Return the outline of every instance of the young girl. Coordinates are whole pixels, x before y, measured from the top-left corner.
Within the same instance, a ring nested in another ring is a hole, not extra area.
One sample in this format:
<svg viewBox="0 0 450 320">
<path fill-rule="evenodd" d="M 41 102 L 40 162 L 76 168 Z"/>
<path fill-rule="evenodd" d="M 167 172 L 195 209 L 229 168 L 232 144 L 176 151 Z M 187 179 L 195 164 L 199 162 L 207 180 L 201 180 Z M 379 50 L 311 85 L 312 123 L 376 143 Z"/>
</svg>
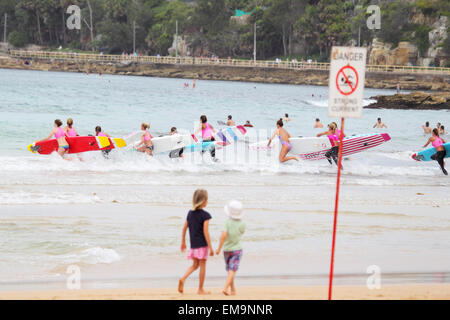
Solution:
<svg viewBox="0 0 450 320">
<path fill-rule="evenodd" d="M 42 140 L 43 141 L 51 140 L 49 139 L 51 138 L 53 134 L 56 140 L 57 139 L 59 147 L 58 150 L 58 154 L 62 157 L 64 158 L 64 156 L 69 150 L 69 145 L 65 138 L 65 134 L 63 129 L 61 128 L 62 124 L 62 121 L 58 119 L 57 118 L 54 122 L 54 129 L 53 129 L 48 137 Z"/>
<path fill-rule="evenodd" d="M 209 221 L 212 217 L 209 213 L 203 210 L 207 206 L 208 200 L 208 194 L 206 190 L 199 189 L 195 191 L 193 198 L 193 209 L 189 211 L 187 218 L 182 231 L 182 237 L 181 250 L 183 253 L 186 249 L 185 237 L 187 229 L 189 228 L 190 243 L 191 247 L 188 253 L 188 259 L 193 259 L 193 264 L 179 280 L 178 291 L 183 294 L 185 280 L 200 266 L 198 294 L 210 294 L 204 290 L 204 284 L 206 269 L 206 263 L 208 256 L 208 254 L 213 257 L 214 253 L 211 243 L 209 233 Z"/>
<path fill-rule="evenodd" d="M 68 120 L 67 118 L 67 125 L 64 129 L 64 131 L 67 137 L 74 137 L 78 136 L 78 135 L 77 131 L 73 128 L 73 121 L 70 117 Z"/>
<path fill-rule="evenodd" d="M 431 143 L 436 150 L 436 153 L 432 156 L 431 157 L 432 160 L 436 160 L 440 166 L 442 170 L 445 175 L 449 175 L 446 169 L 445 168 L 445 164 L 444 159 L 446 155 L 446 151 L 444 145 L 447 142 L 443 139 L 439 137 L 439 131 L 436 127 L 432 132 L 432 136 L 430 137 L 428 141 L 423 147 L 425 148 Z"/>
<path fill-rule="evenodd" d="M 197 133 L 201 131 L 202 137 L 203 142 L 214 141 L 215 141 L 214 135 L 216 134 L 216 131 L 213 126 L 208 123 L 206 115 L 202 115 L 200 118 L 200 122 L 201 122 L 194 134 L 196 135 Z M 215 147 L 216 146 L 212 145 L 209 150 L 212 158 L 215 159 Z M 202 155 L 205 151 L 207 150 L 202 150 Z"/>
<path fill-rule="evenodd" d="M 153 145 L 151 140 L 153 137 L 149 132 L 150 124 L 144 123 L 142 123 L 141 128 L 142 131 L 144 131 L 141 141 L 138 145 L 137 151 L 146 153 L 151 156 L 153 156 Z"/>
<path fill-rule="evenodd" d="M 283 127 L 283 121 L 280 117 L 276 124 L 277 128 L 272 136 L 269 141 L 267 146 L 269 147 L 273 139 L 277 134 L 282 145 L 282 147 L 279 156 L 279 161 L 282 163 L 290 160 L 294 160 L 299 161 L 296 157 L 292 156 L 293 157 L 287 157 L 288 152 L 291 150 L 291 145 L 289 142 L 290 135 Z"/>
<path fill-rule="evenodd" d="M 228 277 L 224 288 L 222 291 L 224 295 L 236 295 L 236 290 L 234 284 L 234 278 L 239 266 L 242 255 L 242 247 L 241 238 L 245 230 L 245 225 L 242 221 L 243 209 L 242 203 L 238 201 L 231 201 L 224 209 L 229 219 L 225 222 L 220 241 L 219 247 L 216 252 L 218 256 L 223 246 L 224 250 L 224 256 L 226 267 L 226 271 L 228 271 Z M 231 293 L 227 292 L 230 287 Z"/>
<path fill-rule="evenodd" d="M 339 143 L 340 145 L 340 135 L 339 137 L 340 132 L 337 128 L 337 125 L 334 123 L 332 123 L 328 125 L 328 131 L 327 131 L 317 134 L 317 138 L 323 135 L 327 135 L 332 145 L 332 147 L 325 155 L 325 156 L 331 165 L 332 163 L 331 158 L 338 166 Z M 342 165 L 341 164 L 341 169 L 343 169 Z"/>
<path fill-rule="evenodd" d="M 97 126 L 95 129 L 96 136 L 101 136 L 108 137 L 109 139 L 110 135 L 106 134 L 107 133 L 102 132 L 102 130 L 100 126 Z"/>
<path fill-rule="evenodd" d="M 101 136 L 110 138 L 110 135 L 106 134 L 107 133 L 102 132 L 102 130 L 100 126 L 97 126 L 95 129 L 96 134 L 94 135 L 99 136 Z M 105 158 L 108 159 L 109 154 L 111 151 L 111 149 L 107 150 L 102 150 L 102 153 Z"/>
</svg>

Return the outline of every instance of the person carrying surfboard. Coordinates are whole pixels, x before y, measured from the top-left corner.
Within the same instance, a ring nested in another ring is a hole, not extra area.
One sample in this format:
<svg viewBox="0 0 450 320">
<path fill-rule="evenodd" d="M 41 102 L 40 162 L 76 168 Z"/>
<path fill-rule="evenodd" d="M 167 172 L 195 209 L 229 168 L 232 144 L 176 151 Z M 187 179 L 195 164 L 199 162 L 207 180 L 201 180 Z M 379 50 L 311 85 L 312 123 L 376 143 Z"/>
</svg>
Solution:
<svg viewBox="0 0 450 320">
<path fill-rule="evenodd" d="M 281 117 L 277 122 L 276 125 L 277 128 L 270 139 L 267 145 L 269 147 L 274 137 L 278 135 L 280 142 L 282 145 L 279 156 L 279 160 L 282 164 L 283 163 L 290 160 L 294 160 L 299 161 L 295 156 L 287 157 L 288 152 L 290 151 L 292 147 L 289 141 L 290 135 L 283 127 L 283 121 Z"/>
<path fill-rule="evenodd" d="M 153 137 L 149 132 L 148 130 L 150 129 L 150 124 L 146 123 L 142 123 L 141 126 L 141 130 L 145 132 L 142 136 L 141 142 L 139 143 L 137 147 L 137 151 L 147 153 L 148 155 L 153 156 L 153 145 L 151 140 Z"/>
<path fill-rule="evenodd" d="M 432 132 L 432 136 L 428 139 L 428 142 L 422 147 L 425 148 L 431 143 L 436 150 L 436 153 L 430 157 L 432 160 L 436 160 L 440 166 L 442 170 L 445 175 L 449 175 L 446 169 L 445 168 L 445 163 L 444 159 L 446 156 L 446 151 L 443 145 L 447 142 L 443 139 L 439 137 L 439 131 L 436 127 Z"/>
<path fill-rule="evenodd" d="M 184 153 L 184 148 L 185 147 L 173 150 L 169 153 L 169 157 L 172 158 L 184 158 L 183 151 Z M 178 134 L 177 128 L 176 127 L 172 127 L 169 135 L 173 136 L 174 135 Z"/>
<path fill-rule="evenodd" d="M 206 115 L 202 115 L 200 118 L 200 124 L 196 131 L 195 131 L 194 135 L 201 131 L 202 137 L 203 142 L 210 142 L 215 141 L 214 135 L 216 134 L 216 131 L 213 126 L 208 123 Z M 215 155 L 215 146 L 211 145 L 210 149 L 209 149 L 211 157 L 215 160 L 216 160 Z M 202 155 L 205 151 L 206 150 L 202 150 Z"/>
<path fill-rule="evenodd" d="M 325 153 L 325 156 L 330 164 L 332 164 L 332 160 L 334 161 L 337 166 L 338 164 L 338 158 L 339 150 L 340 138 L 338 132 L 337 125 L 334 123 L 332 123 L 328 125 L 328 131 L 327 131 L 317 134 L 317 137 L 324 136 L 322 135 L 327 135 L 331 143 L 332 147 L 330 150 Z M 343 169 L 342 165 L 341 164 L 341 169 Z"/>
<path fill-rule="evenodd" d="M 73 119 L 69 118 L 68 120 L 67 118 L 67 126 L 63 129 L 67 137 L 75 137 L 79 136 L 77 132 L 73 127 Z"/>
<path fill-rule="evenodd" d="M 64 131 L 61 127 L 63 123 L 62 122 L 61 120 L 57 119 L 54 122 L 54 128 L 51 132 L 49 136 L 46 138 L 41 140 L 41 141 L 45 141 L 50 140 L 53 135 L 58 142 L 58 153 L 63 159 L 65 154 L 69 151 L 69 145 L 66 139 L 65 138 L 66 136 Z"/>
</svg>

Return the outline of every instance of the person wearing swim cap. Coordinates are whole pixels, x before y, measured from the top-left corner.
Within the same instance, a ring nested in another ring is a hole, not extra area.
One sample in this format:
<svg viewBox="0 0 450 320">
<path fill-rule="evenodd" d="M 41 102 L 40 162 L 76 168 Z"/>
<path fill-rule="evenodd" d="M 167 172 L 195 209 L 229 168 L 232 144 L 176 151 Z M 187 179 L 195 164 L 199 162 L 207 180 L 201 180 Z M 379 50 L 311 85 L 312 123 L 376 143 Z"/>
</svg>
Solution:
<svg viewBox="0 0 450 320">
<path fill-rule="evenodd" d="M 196 135 L 197 133 L 201 131 L 202 137 L 203 142 L 211 142 L 215 141 L 214 134 L 215 136 L 216 131 L 213 126 L 208 123 L 206 115 L 202 115 L 200 118 L 200 124 L 197 130 L 196 130 L 194 134 Z M 212 157 L 214 161 L 216 161 L 215 154 L 215 146 L 211 145 L 210 149 L 209 149 L 211 157 Z M 202 155 L 205 151 L 206 150 L 202 150 Z"/>
<path fill-rule="evenodd" d="M 290 151 L 292 147 L 289 141 L 290 135 L 283 127 L 283 121 L 281 118 L 277 121 L 276 126 L 277 129 L 274 132 L 267 145 L 269 147 L 272 142 L 273 138 L 275 138 L 275 136 L 279 136 L 279 140 L 282 145 L 279 156 L 279 161 L 282 163 L 286 162 L 290 160 L 294 160 L 299 161 L 296 156 L 287 157 L 288 152 Z"/>
<path fill-rule="evenodd" d="M 444 145 L 447 142 L 443 139 L 439 137 L 439 131 L 436 127 L 432 132 L 432 136 L 429 138 L 427 143 L 422 147 L 425 148 L 431 143 L 436 150 L 435 154 L 431 156 L 431 159 L 437 161 L 441 168 L 443 173 L 448 176 L 448 172 L 445 168 L 445 163 L 444 159 L 446 156 L 446 151 Z"/>
<path fill-rule="evenodd" d="M 57 119 L 54 122 L 54 128 L 51 132 L 49 136 L 41 141 L 45 141 L 50 140 L 53 134 L 58 143 L 58 154 L 63 158 L 66 153 L 68 153 L 69 149 L 69 145 L 66 139 L 65 140 L 66 135 L 64 131 L 61 126 L 63 124 L 61 120 Z"/>
<path fill-rule="evenodd" d="M 141 152 L 146 153 L 150 156 L 153 156 L 153 150 L 154 148 L 151 140 L 153 137 L 149 132 L 148 130 L 150 129 L 150 124 L 146 123 L 142 123 L 141 126 L 141 130 L 145 132 L 142 136 L 141 141 L 138 145 L 137 147 L 137 151 Z"/>
<path fill-rule="evenodd" d="M 73 121 L 70 117 L 68 120 L 67 118 L 67 126 L 63 129 L 67 137 L 75 137 L 79 136 L 77 132 L 73 127 Z"/>
<path fill-rule="evenodd" d="M 337 166 L 338 164 L 338 158 L 339 150 L 340 138 L 337 132 L 337 125 L 334 123 L 332 123 L 328 125 L 328 131 L 327 131 L 317 134 L 317 137 L 324 136 L 322 135 L 327 135 L 331 143 L 332 147 L 329 151 L 326 152 L 325 156 L 330 164 L 332 164 L 332 160 L 334 161 Z M 343 169 L 342 165 L 341 164 L 341 169 Z"/>
</svg>

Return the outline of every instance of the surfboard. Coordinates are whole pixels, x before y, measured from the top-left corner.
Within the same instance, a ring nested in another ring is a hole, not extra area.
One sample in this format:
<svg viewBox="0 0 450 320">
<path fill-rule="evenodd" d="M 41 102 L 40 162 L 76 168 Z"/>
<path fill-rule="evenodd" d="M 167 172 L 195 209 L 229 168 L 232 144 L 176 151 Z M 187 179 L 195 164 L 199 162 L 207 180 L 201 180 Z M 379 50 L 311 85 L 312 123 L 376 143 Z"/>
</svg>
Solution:
<svg viewBox="0 0 450 320">
<path fill-rule="evenodd" d="M 243 140 L 244 136 L 246 135 L 247 131 L 242 125 L 237 125 L 239 126 L 230 127 L 226 127 L 217 131 L 214 137 L 216 141 L 222 141 L 226 143 L 231 143 L 229 142 L 234 141 Z M 201 140 L 201 133 L 199 133 L 199 138 L 197 139 Z"/>
<path fill-rule="evenodd" d="M 86 152 L 91 151 L 110 150 L 115 148 L 115 145 L 122 145 L 123 143 L 121 139 L 117 139 L 100 136 L 86 136 L 82 137 L 66 137 L 66 140 L 69 145 L 68 153 L 72 154 Z M 40 141 L 30 144 L 27 148 L 30 152 L 47 155 L 59 150 L 59 145 L 56 139 L 50 139 L 52 140 Z"/>
<path fill-rule="evenodd" d="M 151 140 L 153 145 L 153 153 L 155 154 L 169 152 L 178 149 L 182 148 L 194 142 L 190 134 L 173 134 L 175 135 L 170 135 L 159 137 L 154 138 Z"/>
<path fill-rule="evenodd" d="M 326 152 L 330 150 L 332 146 L 331 143 L 327 137 L 300 137 L 296 138 L 290 138 L 290 143 L 292 147 L 289 154 L 297 156 L 303 160 L 318 160 L 325 159 Z M 348 136 L 343 139 L 343 156 L 348 156 L 380 145 L 385 142 L 391 140 L 389 134 L 385 133 L 378 134 L 367 134 Z M 253 151 L 267 151 L 276 149 L 278 152 L 282 145 L 277 141 L 273 141 L 273 145 L 267 147 L 268 140 L 266 141 L 260 142 L 249 145 L 249 149 Z"/>
<path fill-rule="evenodd" d="M 436 153 L 436 149 L 433 147 L 426 149 L 412 155 L 412 158 L 417 161 L 432 161 L 431 156 L 432 156 Z M 446 158 L 450 157 L 450 142 L 448 142 L 443 145 L 446 151 L 446 155 L 445 158 Z"/>
</svg>

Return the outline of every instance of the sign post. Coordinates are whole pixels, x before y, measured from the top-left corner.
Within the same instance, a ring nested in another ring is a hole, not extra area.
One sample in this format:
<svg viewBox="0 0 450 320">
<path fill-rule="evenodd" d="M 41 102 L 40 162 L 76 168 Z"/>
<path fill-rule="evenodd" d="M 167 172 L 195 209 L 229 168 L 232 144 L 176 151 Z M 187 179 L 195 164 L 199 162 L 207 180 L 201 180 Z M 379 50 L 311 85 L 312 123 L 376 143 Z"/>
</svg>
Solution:
<svg viewBox="0 0 450 320">
<path fill-rule="evenodd" d="M 363 95 L 365 76 L 365 72 L 367 49 L 359 47 L 333 47 L 331 51 L 331 56 L 329 84 L 328 116 L 341 118 L 341 128 L 339 140 L 339 150 L 335 205 L 332 242 L 329 284 L 328 300 L 332 300 L 332 291 L 334 267 L 334 259 L 336 235 L 338 208 L 339 202 L 340 181 L 342 162 L 342 156 L 344 132 L 344 121 L 346 117 L 351 118 L 359 118 L 362 116 L 363 102 Z"/>
</svg>

